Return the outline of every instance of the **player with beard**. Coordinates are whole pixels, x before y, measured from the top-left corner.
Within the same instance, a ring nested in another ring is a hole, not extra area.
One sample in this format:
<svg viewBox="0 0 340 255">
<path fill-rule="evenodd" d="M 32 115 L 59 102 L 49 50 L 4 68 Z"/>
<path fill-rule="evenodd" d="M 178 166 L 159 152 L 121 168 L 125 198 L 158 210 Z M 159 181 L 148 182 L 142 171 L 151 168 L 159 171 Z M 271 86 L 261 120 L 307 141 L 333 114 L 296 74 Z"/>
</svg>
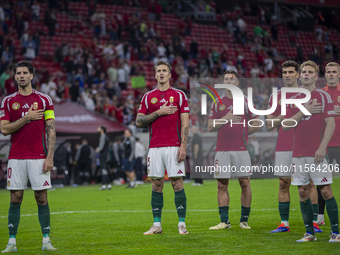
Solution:
<svg viewBox="0 0 340 255">
<path fill-rule="evenodd" d="M 10 205 L 8 213 L 9 242 L 3 253 L 17 251 L 16 242 L 16 236 L 20 218 L 20 209 L 23 198 L 23 192 L 27 187 L 28 180 L 30 181 L 38 207 L 38 216 L 43 236 L 42 250 L 57 250 L 52 245 L 49 237 L 50 229 L 50 212 L 47 197 L 47 189 L 51 188 L 51 183 L 50 172 L 53 167 L 54 148 L 56 139 L 54 109 L 53 103 L 50 97 L 33 89 L 31 84 L 34 69 L 31 63 L 27 61 L 20 61 L 14 67 L 15 79 L 18 85 L 18 91 L 4 98 L 1 105 L 0 119 L 1 125 L 1 133 L 6 136 L 11 134 L 11 148 L 9 154 L 9 159 L 7 169 L 7 189 L 10 190 Z M 47 134 L 47 145 L 45 138 Z"/>
</svg>

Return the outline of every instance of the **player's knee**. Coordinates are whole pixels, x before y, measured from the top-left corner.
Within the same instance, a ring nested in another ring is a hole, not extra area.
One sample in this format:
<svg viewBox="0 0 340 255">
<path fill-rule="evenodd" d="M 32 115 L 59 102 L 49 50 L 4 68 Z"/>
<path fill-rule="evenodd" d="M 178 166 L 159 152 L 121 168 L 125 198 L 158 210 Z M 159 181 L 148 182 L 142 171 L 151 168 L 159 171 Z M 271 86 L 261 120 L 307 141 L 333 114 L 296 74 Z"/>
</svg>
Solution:
<svg viewBox="0 0 340 255">
<path fill-rule="evenodd" d="M 244 189 L 250 187 L 250 182 L 249 178 L 241 178 L 240 177 L 239 182 L 241 189 Z"/>
<path fill-rule="evenodd" d="M 219 179 L 217 182 L 218 190 L 222 191 L 226 191 L 228 187 L 228 179 Z"/>
<path fill-rule="evenodd" d="M 152 190 L 156 192 L 162 192 L 163 184 L 163 183 L 162 179 L 156 179 L 152 180 Z"/>
<path fill-rule="evenodd" d="M 175 192 L 183 189 L 183 183 L 182 178 L 171 178 L 171 183 L 173 187 L 173 189 Z"/>
<path fill-rule="evenodd" d="M 37 204 L 42 205 L 46 205 L 47 203 L 47 192 L 43 192 L 41 191 L 39 192 L 35 192 L 35 197 Z"/>
<path fill-rule="evenodd" d="M 20 191 L 13 191 L 15 192 L 11 192 L 11 203 L 16 204 L 21 203 L 23 199 L 23 193 Z"/>
<path fill-rule="evenodd" d="M 320 188 L 321 194 L 325 201 L 326 200 L 327 200 L 333 197 L 333 193 L 332 192 L 331 187 L 330 185 L 326 185 L 324 186 L 320 186 Z"/>
<path fill-rule="evenodd" d="M 306 200 L 309 198 L 309 185 L 305 185 L 307 186 L 300 186 L 298 187 L 299 195 L 301 199 Z"/>
<path fill-rule="evenodd" d="M 279 181 L 279 189 L 282 191 L 289 191 L 289 189 L 291 182 L 290 177 L 289 179 L 287 178 L 280 178 Z"/>
</svg>

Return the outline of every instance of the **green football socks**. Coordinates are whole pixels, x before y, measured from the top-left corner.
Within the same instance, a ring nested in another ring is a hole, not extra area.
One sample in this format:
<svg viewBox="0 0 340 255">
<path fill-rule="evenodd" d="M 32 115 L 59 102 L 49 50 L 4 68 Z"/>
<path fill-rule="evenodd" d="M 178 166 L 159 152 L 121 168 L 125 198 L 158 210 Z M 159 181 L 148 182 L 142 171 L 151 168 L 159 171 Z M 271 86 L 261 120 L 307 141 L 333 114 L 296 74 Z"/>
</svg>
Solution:
<svg viewBox="0 0 340 255">
<path fill-rule="evenodd" d="M 38 216 L 41 227 L 41 230 L 43 234 L 47 234 L 50 233 L 50 212 L 48 203 L 45 205 L 39 205 L 38 203 Z"/>
<path fill-rule="evenodd" d="M 152 191 L 152 197 L 151 202 L 152 210 L 154 221 L 155 222 L 161 222 L 161 217 L 163 205 L 163 193 L 159 193 L 159 192 Z"/>
<path fill-rule="evenodd" d="M 18 228 L 20 220 L 20 211 L 21 203 L 16 204 L 12 203 L 10 203 L 10 205 L 8 213 L 8 223 L 9 235 L 15 238 L 15 236 L 17 233 Z"/>
<path fill-rule="evenodd" d="M 334 196 L 333 197 L 327 200 L 325 200 L 326 208 L 330 220 L 331 226 L 331 231 L 337 233 L 339 233 L 339 227 L 338 210 L 338 206 Z"/>
<path fill-rule="evenodd" d="M 306 232 L 308 232 L 314 235 L 313 218 L 313 209 L 312 204 L 310 199 L 307 200 L 303 202 L 300 201 L 300 207 L 303 219 L 304 225 L 305 223 Z"/>
<path fill-rule="evenodd" d="M 228 213 L 229 209 L 229 206 L 221 206 L 223 207 L 219 207 L 219 211 L 220 217 L 221 222 L 223 222 L 227 224 L 229 223 L 229 217 Z"/>
<path fill-rule="evenodd" d="M 175 192 L 175 203 L 177 211 L 178 216 L 179 218 L 179 222 L 185 222 L 186 210 L 186 197 L 184 189 Z"/>
</svg>

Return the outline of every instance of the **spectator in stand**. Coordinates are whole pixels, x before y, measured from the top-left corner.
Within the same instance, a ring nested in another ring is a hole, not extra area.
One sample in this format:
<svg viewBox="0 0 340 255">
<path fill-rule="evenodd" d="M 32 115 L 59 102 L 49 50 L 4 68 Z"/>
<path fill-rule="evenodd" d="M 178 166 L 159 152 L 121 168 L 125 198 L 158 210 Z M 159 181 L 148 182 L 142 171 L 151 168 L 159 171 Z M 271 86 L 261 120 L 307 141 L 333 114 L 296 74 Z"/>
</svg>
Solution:
<svg viewBox="0 0 340 255">
<path fill-rule="evenodd" d="M 317 24 L 322 26 L 325 25 L 325 19 L 322 14 L 322 12 L 320 9 L 317 14 L 315 20 L 316 18 L 316 22 Z"/>
<path fill-rule="evenodd" d="M 145 164 L 145 159 L 146 151 L 143 145 L 140 141 L 136 136 L 135 141 L 136 139 L 135 148 L 135 163 L 134 167 L 136 174 L 136 184 L 144 184 L 143 179 L 143 175 L 144 175 L 143 171 L 143 167 Z"/>
<path fill-rule="evenodd" d="M 166 56 L 166 48 L 164 47 L 164 43 L 162 42 L 160 42 L 157 48 L 158 55 L 161 56 Z"/>
<path fill-rule="evenodd" d="M 97 9 L 96 9 L 95 13 L 91 16 L 91 20 L 94 30 L 94 35 L 99 41 L 99 38 L 101 34 L 101 15 Z"/>
<path fill-rule="evenodd" d="M 265 11 L 262 7 L 262 6 L 259 5 L 258 8 L 257 16 L 258 20 L 258 24 L 263 25 L 265 24 Z"/>
<path fill-rule="evenodd" d="M 161 19 L 162 7 L 159 2 L 160 1 L 156 0 L 154 5 L 155 13 L 156 16 L 155 17 L 156 21 L 160 21 Z"/>
<path fill-rule="evenodd" d="M 9 78 L 5 81 L 5 84 L 4 89 L 5 89 L 4 93 L 6 96 L 14 93 L 18 90 L 18 88 L 15 81 L 13 77 L 14 77 L 14 71 L 12 70 L 11 69 L 10 74 Z"/>
<path fill-rule="evenodd" d="M 53 10 L 47 10 L 45 14 L 44 21 L 45 24 L 48 28 L 49 32 L 49 36 L 54 36 L 55 34 L 55 30 L 57 23 L 56 14 L 55 9 L 51 9 Z"/>
<path fill-rule="evenodd" d="M 10 47 L 8 46 L 6 46 L 4 51 L 2 52 L 2 56 L 5 60 L 6 61 L 6 65 L 7 65 L 11 64 L 13 60 L 13 56 L 11 52 L 10 51 Z"/>
<path fill-rule="evenodd" d="M 260 70 L 257 63 L 255 63 L 253 67 L 252 67 L 250 71 L 251 77 L 252 78 L 258 78 L 260 73 Z"/>
<path fill-rule="evenodd" d="M 215 47 L 212 52 L 212 56 L 211 57 L 214 64 L 218 64 L 220 61 L 220 54 L 217 47 Z"/>
<path fill-rule="evenodd" d="M 41 8 L 38 1 L 36 0 L 34 0 L 34 2 L 31 7 L 32 16 L 32 20 L 35 21 L 39 21 L 40 14 L 40 10 Z"/>
<path fill-rule="evenodd" d="M 340 19 L 336 13 L 335 10 L 332 10 L 332 12 L 331 27 L 329 28 L 334 29 L 338 32 L 340 32 Z"/>
<path fill-rule="evenodd" d="M 36 45 L 35 52 L 35 56 L 37 57 L 39 53 L 39 49 L 41 41 L 40 39 L 40 35 L 38 31 L 37 30 L 34 34 L 34 36 L 32 38 Z"/>
<path fill-rule="evenodd" d="M 266 56 L 265 60 L 264 58 L 265 69 L 266 73 L 267 73 L 271 72 L 273 68 L 273 64 L 274 64 L 272 59 L 270 57 Z"/>
<path fill-rule="evenodd" d="M 264 12 L 266 13 L 264 13 L 266 24 L 270 26 L 271 24 L 272 14 L 269 7 L 265 5 L 264 6 Z"/>
<path fill-rule="evenodd" d="M 321 25 L 318 25 L 315 30 L 316 37 L 317 41 L 322 42 L 323 34 L 323 30 Z"/>
<path fill-rule="evenodd" d="M 75 76 L 74 75 L 74 80 L 79 80 L 79 93 L 80 95 L 83 91 L 84 93 L 85 88 L 84 87 L 85 81 L 85 77 L 83 73 L 83 69 L 82 68 L 78 68 L 78 70 Z"/>
<path fill-rule="evenodd" d="M 117 78 L 118 84 L 121 90 L 127 90 L 128 74 L 122 63 L 120 63 L 119 66 L 117 73 Z"/>
<path fill-rule="evenodd" d="M 300 64 L 304 61 L 304 56 L 303 51 L 299 44 L 297 44 L 296 47 L 297 55 L 296 62 Z"/>
<path fill-rule="evenodd" d="M 276 20 L 273 20 L 271 27 L 271 32 L 273 40 L 278 41 L 278 32 L 279 28 Z"/>
<path fill-rule="evenodd" d="M 34 59 L 36 56 L 36 47 L 37 47 L 34 40 L 33 39 L 31 35 L 30 35 L 27 41 L 24 42 L 23 45 L 22 45 L 25 50 L 24 57 L 25 55 L 26 60 L 30 61 Z"/>
<path fill-rule="evenodd" d="M 77 78 L 77 81 L 76 79 L 70 89 L 70 95 L 71 101 L 76 102 L 78 101 L 79 93 L 79 81 Z"/>
<path fill-rule="evenodd" d="M 227 67 L 226 71 L 233 71 L 237 72 L 237 70 L 235 66 L 233 64 L 231 60 L 228 60 L 227 63 Z"/>
<path fill-rule="evenodd" d="M 190 57 L 194 59 L 197 59 L 197 56 L 199 51 L 198 50 L 198 46 L 199 48 L 197 41 L 195 40 L 197 39 L 193 37 L 192 40 L 191 44 L 190 45 Z"/>
<path fill-rule="evenodd" d="M 63 80 L 59 80 L 58 83 L 57 91 L 56 92 L 56 96 L 62 100 L 66 98 L 65 95 L 65 81 Z"/>
<path fill-rule="evenodd" d="M 117 82 L 117 74 L 118 70 L 117 70 L 115 62 L 112 62 L 110 67 L 108 68 L 107 73 L 108 78 L 110 82 L 115 83 Z"/>
<path fill-rule="evenodd" d="M 86 3 L 88 3 L 88 16 L 90 17 L 95 13 L 96 9 L 96 1 L 92 0 Z"/>
<path fill-rule="evenodd" d="M 4 91 L 5 81 L 10 78 L 10 68 L 7 68 L 6 71 L 1 74 L 0 79 L 0 85 L 2 92 Z"/>
<path fill-rule="evenodd" d="M 48 94 L 51 98 L 52 100 L 56 102 L 60 102 L 60 98 L 58 97 L 57 96 L 57 91 L 58 87 L 56 83 L 54 81 L 55 78 L 52 74 L 49 78 L 49 80 L 47 84 L 48 90 Z"/>
<path fill-rule="evenodd" d="M 185 36 L 191 36 L 192 29 L 192 25 L 191 16 L 187 16 L 186 20 L 186 24 L 187 24 L 185 32 Z"/>
<path fill-rule="evenodd" d="M 296 45 L 296 38 L 295 34 L 291 31 L 289 31 L 289 39 L 290 47 L 295 47 Z"/>
<path fill-rule="evenodd" d="M 325 57 L 328 62 L 332 60 L 333 58 L 332 59 L 333 48 L 331 43 L 329 41 L 328 43 L 324 45 L 325 55 Z"/>
<path fill-rule="evenodd" d="M 147 9 L 149 14 L 148 16 L 149 20 L 151 20 L 155 21 L 156 17 L 155 11 L 156 13 L 155 6 L 155 0 L 151 0 L 148 5 Z"/>
</svg>

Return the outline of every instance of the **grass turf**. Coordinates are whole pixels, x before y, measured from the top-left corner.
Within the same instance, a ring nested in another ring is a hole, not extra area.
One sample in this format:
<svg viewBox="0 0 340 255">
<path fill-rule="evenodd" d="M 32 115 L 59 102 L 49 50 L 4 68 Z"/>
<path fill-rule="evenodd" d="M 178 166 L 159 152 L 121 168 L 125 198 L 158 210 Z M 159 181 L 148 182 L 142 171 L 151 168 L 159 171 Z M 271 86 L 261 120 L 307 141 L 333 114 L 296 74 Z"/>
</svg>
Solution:
<svg viewBox="0 0 340 255">
<path fill-rule="evenodd" d="M 237 180 L 231 180 L 229 188 L 231 200 L 229 214 L 232 228 L 225 230 L 208 230 L 208 228 L 219 223 L 219 218 L 216 194 L 216 180 L 207 180 L 202 187 L 194 187 L 189 184 L 184 184 L 187 197 L 187 213 L 186 222 L 189 235 L 179 235 L 177 228 L 178 219 L 174 202 L 174 196 L 170 183 L 166 183 L 164 189 L 164 206 L 162 216 L 163 235 L 143 236 L 143 232 L 147 231 L 153 223 L 150 203 L 151 195 L 151 184 L 141 185 L 134 189 L 125 189 L 125 186 L 115 186 L 109 191 L 98 191 L 99 185 L 72 188 L 74 187 L 55 188 L 47 193 L 51 212 L 51 239 L 53 244 L 58 250 L 53 254 L 209 254 L 269 254 L 285 254 L 289 253 L 300 254 L 337 254 L 340 249 L 340 243 L 328 243 L 330 230 L 329 219 L 325 214 L 326 225 L 321 227 L 325 232 L 317 235 L 319 241 L 310 243 L 296 243 L 296 239 L 301 239 L 305 231 L 299 206 L 297 187 L 291 186 L 291 201 L 290 222 L 291 232 L 274 234 L 268 233 L 274 229 L 280 221 L 277 197 L 279 180 L 275 179 L 251 180 L 253 196 L 252 209 L 249 220 L 250 230 L 243 230 L 239 228 L 240 210 L 240 189 Z M 32 190 L 28 189 L 24 194 L 24 198 L 21 208 L 21 218 L 17 238 L 18 254 L 47 254 L 41 250 L 42 239 L 37 214 L 37 209 Z M 9 192 L 5 190 L 0 190 L 0 250 L 4 249 L 8 241 L 7 214 L 9 203 Z M 332 187 L 336 198 L 340 201 L 340 178 L 335 178 Z"/>
</svg>

